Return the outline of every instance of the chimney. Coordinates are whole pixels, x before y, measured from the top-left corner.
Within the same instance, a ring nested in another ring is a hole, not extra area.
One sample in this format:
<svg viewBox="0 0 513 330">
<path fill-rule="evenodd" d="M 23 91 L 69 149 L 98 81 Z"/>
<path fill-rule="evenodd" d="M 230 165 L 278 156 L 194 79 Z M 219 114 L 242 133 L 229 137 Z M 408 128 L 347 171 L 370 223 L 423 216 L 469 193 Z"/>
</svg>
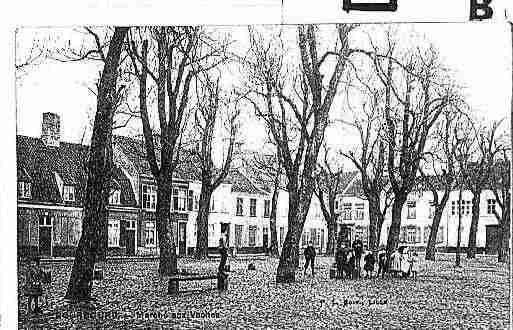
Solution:
<svg viewBox="0 0 513 330">
<path fill-rule="evenodd" d="M 59 147 L 60 141 L 60 117 L 56 113 L 46 112 L 44 114 L 43 112 L 42 131 L 41 138 L 43 142 L 46 146 Z"/>
</svg>

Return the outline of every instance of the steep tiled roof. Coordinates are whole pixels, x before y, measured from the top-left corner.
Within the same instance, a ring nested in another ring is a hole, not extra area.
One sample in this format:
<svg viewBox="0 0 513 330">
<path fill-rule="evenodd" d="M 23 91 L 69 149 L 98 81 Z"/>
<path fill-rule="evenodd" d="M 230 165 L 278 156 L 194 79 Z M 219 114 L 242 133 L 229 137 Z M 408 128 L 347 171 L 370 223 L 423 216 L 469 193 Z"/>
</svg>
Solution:
<svg viewBox="0 0 513 330">
<path fill-rule="evenodd" d="M 142 138 L 138 139 L 124 136 L 114 136 L 113 144 L 117 145 L 135 166 L 140 175 L 152 176 L 149 164 L 147 161 L 144 142 Z M 181 149 L 180 160 L 173 176 L 174 178 L 184 180 L 191 181 L 200 179 L 200 169 L 193 155 L 185 149 Z M 160 148 L 156 139 L 155 148 L 157 163 L 160 164 Z"/>
<path fill-rule="evenodd" d="M 30 181 L 32 184 L 31 198 L 26 202 L 31 203 L 42 203 L 63 204 L 73 206 L 81 206 L 84 196 L 87 177 L 86 174 L 86 164 L 88 157 L 89 147 L 84 145 L 61 142 L 59 147 L 46 147 L 41 139 L 37 138 L 22 136 L 17 136 L 17 173 L 19 181 Z M 135 198 L 129 181 L 120 169 L 114 169 L 113 180 L 119 184 L 121 189 L 121 199 L 122 205 L 129 206 L 135 206 Z M 75 188 L 75 201 L 71 202 L 64 202 L 60 194 L 56 179 L 56 172 L 65 185 L 73 185 Z"/>
<path fill-rule="evenodd" d="M 231 192 L 238 192 L 252 194 L 265 194 L 265 192 L 257 187 L 249 178 L 242 174 L 239 170 L 235 169 L 230 171 L 228 176 L 225 181 L 232 184 Z"/>
</svg>

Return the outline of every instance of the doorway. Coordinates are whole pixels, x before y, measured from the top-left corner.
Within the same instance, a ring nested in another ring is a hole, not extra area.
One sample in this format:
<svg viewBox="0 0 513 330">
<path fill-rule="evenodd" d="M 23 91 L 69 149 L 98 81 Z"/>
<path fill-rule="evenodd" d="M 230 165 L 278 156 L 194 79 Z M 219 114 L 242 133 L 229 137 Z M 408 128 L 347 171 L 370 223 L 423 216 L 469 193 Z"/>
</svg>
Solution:
<svg viewBox="0 0 513 330">
<path fill-rule="evenodd" d="M 268 229 L 267 227 L 263 227 L 263 247 L 265 252 L 267 252 L 268 244 Z"/>
<path fill-rule="evenodd" d="M 52 252 L 52 218 L 46 213 L 40 217 L 39 222 L 39 255 L 44 256 L 51 256 Z"/>
<path fill-rule="evenodd" d="M 178 227 L 179 225 L 178 236 L 178 254 L 181 256 L 185 256 L 186 254 L 186 222 L 179 222 Z"/>
<path fill-rule="evenodd" d="M 229 246 L 230 238 L 230 224 L 228 223 L 221 223 L 221 237 L 224 236 L 225 238 L 225 243 L 228 247 Z"/>
<path fill-rule="evenodd" d="M 486 228 L 486 239 L 485 248 L 486 254 L 497 254 L 498 252 L 498 243 L 499 239 L 498 234 L 499 226 L 497 225 L 487 225 Z"/>
</svg>

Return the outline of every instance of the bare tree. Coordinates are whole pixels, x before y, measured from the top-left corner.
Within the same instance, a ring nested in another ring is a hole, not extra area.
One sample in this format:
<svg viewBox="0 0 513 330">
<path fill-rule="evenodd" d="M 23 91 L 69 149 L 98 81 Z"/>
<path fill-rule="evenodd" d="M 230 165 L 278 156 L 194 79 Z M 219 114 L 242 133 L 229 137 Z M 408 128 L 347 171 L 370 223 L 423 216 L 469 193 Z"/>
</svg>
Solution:
<svg viewBox="0 0 513 330">
<path fill-rule="evenodd" d="M 373 64 L 374 69 L 384 88 L 385 106 L 384 111 L 387 145 L 387 164 L 388 176 L 394 195 L 394 199 L 392 207 L 392 219 L 387 242 L 387 255 L 391 254 L 398 244 L 401 225 L 401 213 L 408 196 L 417 183 L 417 178 L 420 162 L 424 156 L 426 144 L 431 131 L 444 109 L 460 102 L 460 97 L 446 70 L 442 66 L 437 50 L 432 45 L 426 49 L 416 48 L 410 49 L 404 54 L 400 55 L 396 44 L 388 33 L 387 44 L 383 54 L 378 47 L 373 45 L 373 51 L 367 53 Z"/>
<path fill-rule="evenodd" d="M 330 256 L 334 255 L 336 244 L 336 234 L 337 216 L 335 207 L 335 203 L 343 177 L 343 166 L 335 166 L 329 162 L 329 149 L 324 143 L 323 154 L 324 154 L 323 161 L 318 163 L 315 175 L 316 179 L 316 183 L 314 193 L 318 198 L 323 215 L 327 225 L 327 243 L 326 254 Z"/>
<path fill-rule="evenodd" d="M 480 211 L 481 194 L 483 190 L 490 186 L 489 184 L 491 176 L 490 175 L 493 169 L 495 156 L 500 152 L 500 148 L 496 148 L 497 138 L 499 138 L 498 131 L 501 121 L 493 123 L 491 127 L 487 128 L 485 127 L 477 128 L 476 139 L 474 145 L 472 162 L 467 166 L 465 175 L 469 190 L 473 193 L 472 204 L 472 216 L 467 249 L 467 258 L 475 258 L 476 250 L 476 240 Z"/>
<path fill-rule="evenodd" d="M 384 93 L 383 88 L 379 88 L 372 78 L 363 79 L 354 67 L 354 79 L 348 79 L 351 83 L 346 89 L 347 105 L 353 114 L 353 120 L 345 123 L 356 130 L 360 141 L 357 150 L 345 151 L 340 153 L 352 162 L 359 172 L 361 179 L 363 193 L 368 201 L 369 219 L 369 248 L 375 249 L 379 246 L 380 236 L 385 215 L 391 204 L 391 192 L 386 172 L 386 138 L 384 120 L 384 109 L 390 106 L 383 97 Z M 353 109 L 350 100 L 356 94 L 365 101 L 358 109 Z"/>
<path fill-rule="evenodd" d="M 498 250 L 498 262 L 509 262 L 510 233 L 511 213 L 511 159 L 510 148 L 500 146 L 501 151 L 495 163 L 492 180 L 492 190 L 496 199 L 496 203 L 500 208 L 500 214 L 495 208 L 493 211 L 499 225 Z"/>
<path fill-rule="evenodd" d="M 432 140 L 433 144 L 430 151 L 427 152 L 423 160 L 423 166 L 419 170 L 422 178 L 422 182 L 421 186 L 427 188 L 432 194 L 433 198 L 430 207 L 434 207 L 434 213 L 426 250 L 425 260 L 435 260 L 437 234 L 439 230 L 439 225 L 445 208 L 448 202 L 451 193 L 457 185 L 456 174 L 457 166 L 455 157 L 459 142 L 457 135 L 459 131 L 465 127 L 471 126 L 463 123 L 469 119 L 456 109 L 446 108 L 442 114 L 439 122 L 435 127 Z"/>
<path fill-rule="evenodd" d="M 348 25 L 337 25 L 337 42 L 333 50 L 321 54 L 317 28 L 311 25 L 297 27 L 299 55 L 301 65 L 287 72 L 284 47 L 279 38 L 269 42 L 261 35 L 250 30 L 251 48 L 244 63 L 248 78 L 246 99 L 252 104 L 259 117 L 264 120 L 278 148 L 287 181 L 288 199 L 288 228 L 281 254 L 276 277 L 278 283 L 295 281 L 295 271 L 299 261 L 299 242 L 314 191 L 315 183 L 314 173 L 317 162 L 317 158 L 328 122 L 328 115 L 351 52 L 349 45 L 349 35 L 354 26 Z M 330 67 L 324 65 L 328 58 L 333 59 Z"/>
<path fill-rule="evenodd" d="M 240 112 L 239 101 L 231 97 L 222 95 L 222 88 L 219 80 L 213 81 L 209 75 L 205 73 L 205 81 L 199 88 L 203 90 L 197 93 L 198 100 L 195 115 L 195 129 L 199 137 L 198 147 L 195 154 L 199 160 L 199 164 L 201 171 L 201 192 L 199 202 L 199 208 L 197 218 L 197 234 L 196 251 L 195 255 L 196 259 L 205 259 L 208 255 L 208 222 L 212 195 L 214 191 L 223 181 L 228 175 L 234 154 L 236 145 L 236 140 L 240 126 L 238 120 Z M 227 151 L 222 164 L 221 169 L 217 171 L 213 161 L 213 144 L 216 131 L 216 124 L 224 118 L 221 117 L 225 117 L 224 125 L 228 132 L 228 140 Z"/>
<path fill-rule="evenodd" d="M 169 225 L 175 222 L 171 218 L 170 207 L 173 175 L 179 159 L 180 149 L 189 114 L 189 106 L 190 92 L 198 75 L 211 69 L 224 62 L 227 44 L 223 41 L 216 42 L 200 27 L 163 27 L 133 28 L 129 34 L 129 53 L 132 61 L 133 73 L 137 76 L 139 83 L 139 109 L 143 128 L 146 156 L 153 176 L 157 184 L 157 196 L 156 215 L 159 250 L 159 273 L 164 275 L 176 273 L 177 261 L 175 235 Z M 148 98 L 153 94 L 150 85 L 156 86 L 156 108 L 158 121 L 157 138 L 154 134 L 148 110 Z"/>
<path fill-rule="evenodd" d="M 283 171 L 280 158 L 278 153 L 278 149 L 273 144 L 274 154 L 268 153 L 254 153 L 250 159 L 245 160 L 244 166 L 245 170 L 251 172 L 250 176 L 255 179 L 265 187 L 268 191 L 272 193 L 270 204 L 269 217 L 270 239 L 269 254 L 273 257 L 278 257 L 279 255 L 278 247 L 277 228 L 276 222 L 277 218 L 277 213 L 278 201 L 280 190 L 284 188 L 283 183 Z"/>
<path fill-rule="evenodd" d="M 93 271 L 97 256 L 104 257 L 107 240 L 106 234 L 107 220 L 107 210 L 112 168 L 112 132 L 114 111 L 118 102 L 120 92 L 117 88 L 118 69 L 124 42 L 128 31 L 128 27 L 116 27 L 110 41 L 106 55 L 100 47 L 96 51 L 102 54 L 104 64 L 98 90 L 97 107 L 87 168 L 87 181 L 84 202 L 81 236 L 77 248 L 65 298 L 74 301 L 87 301 L 91 299 L 91 287 Z"/>
<path fill-rule="evenodd" d="M 18 81 L 27 74 L 30 69 L 31 68 L 42 63 L 48 57 L 48 47 L 49 39 L 37 34 L 31 33 L 33 35 L 30 42 L 23 40 L 22 43 L 20 39 L 24 39 L 27 37 L 28 33 L 25 33 L 25 29 L 17 29 L 15 35 L 16 50 L 15 51 L 15 74 Z M 30 44 L 29 48 L 24 48 L 21 46 L 26 44 Z"/>
<path fill-rule="evenodd" d="M 462 198 L 463 190 L 467 188 L 468 182 L 469 169 L 474 151 L 474 146 L 477 139 L 477 135 L 473 123 L 469 121 L 461 121 L 455 129 L 455 139 L 456 139 L 454 151 L 454 157 L 456 161 L 457 168 L 455 172 L 456 185 L 458 188 L 458 201 L 457 205 L 458 219 L 457 238 L 456 255 L 456 259 L 455 261 L 456 267 L 460 267 L 461 263 L 461 243 L 462 215 L 463 211 Z"/>
</svg>

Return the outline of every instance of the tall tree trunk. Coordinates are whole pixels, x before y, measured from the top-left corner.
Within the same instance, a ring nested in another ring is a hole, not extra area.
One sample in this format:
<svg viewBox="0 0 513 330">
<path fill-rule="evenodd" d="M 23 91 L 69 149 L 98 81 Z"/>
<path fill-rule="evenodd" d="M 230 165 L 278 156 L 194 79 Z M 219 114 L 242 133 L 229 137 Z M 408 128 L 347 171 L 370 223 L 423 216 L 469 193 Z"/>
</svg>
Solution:
<svg viewBox="0 0 513 330">
<path fill-rule="evenodd" d="M 107 223 L 107 210 L 112 164 L 112 133 L 113 117 L 116 104 L 116 88 L 119 62 L 123 43 L 128 31 L 128 27 L 116 27 L 110 43 L 98 89 L 97 108 L 87 168 L 88 175 L 84 200 L 84 216 L 82 222 L 82 233 L 78 244 L 65 298 L 72 301 L 87 301 L 91 299 L 91 286 L 95 260 L 104 243 L 99 242 L 105 237 Z"/>
<path fill-rule="evenodd" d="M 372 198 L 370 198 L 368 207 L 369 215 L 369 247 L 372 251 L 378 248 L 380 243 L 380 239 L 382 226 L 384 221 L 384 217 L 380 209 L 380 201 Z"/>
<path fill-rule="evenodd" d="M 300 200 L 299 194 L 293 192 L 289 192 L 288 228 L 284 243 L 283 242 L 282 250 L 277 270 L 276 281 L 278 283 L 290 283 L 295 281 L 295 271 L 299 262 L 299 243 L 303 229 L 304 224 L 308 211 L 309 203 L 305 203 Z"/>
<path fill-rule="evenodd" d="M 441 202 L 436 206 L 435 212 L 427 245 L 426 250 L 425 260 L 435 261 L 436 247 L 436 241 L 440 223 L 442 218 L 443 212 L 448 201 L 450 193 L 449 191 L 444 192 Z"/>
<path fill-rule="evenodd" d="M 197 238 L 195 256 L 196 259 L 206 259 L 208 256 L 208 222 L 210 210 L 210 204 L 211 200 L 212 192 L 209 188 L 204 185 L 202 185 L 200 196 L 199 207 L 196 223 L 197 223 Z"/>
<path fill-rule="evenodd" d="M 502 214 L 501 221 L 499 222 L 498 235 L 498 262 L 504 263 L 509 262 L 509 258 L 510 236 L 510 222 L 509 207 L 507 207 L 507 211 L 503 211 Z"/>
<path fill-rule="evenodd" d="M 462 214 L 462 189 L 461 187 L 459 191 L 458 204 L 458 220 L 457 237 L 456 258 L 456 267 L 460 267 L 461 263 L 461 234 Z"/>
<path fill-rule="evenodd" d="M 479 218 L 480 214 L 480 203 L 481 191 L 480 189 L 473 192 L 472 205 L 472 217 L 469 235 L 467 249 L 467 258 L 472 259 L 470 258 L 475 258 L 477 248 L 476 247 L 476 239 L 478 227 Z"/>
<path fill-rule="evenodd" d="M 270 223 L 270 234 L 271 238 L 270 243 L 270 255 L 276 258 L 279 254 L 278 248 L 277 227 L 277 208 L 279 193 L 279 188 L 275 187 L 273 193 L 271 202 Z"/>
<path fill-rule="evenodd" d="M 170 275 L 175 274 L 177 270 L 177 266 L 176 243 L 174 238 L 177 234 L 172 232 L 171 226 L 175 225 L 174 219 L 171 219 L 171 213 L 170 211 L 171 201 L 172 183 L 165 178 L 159 178 L 157 194 L 156 217 L 159 251 L 159 275 Z"/>
<path fill-rule="evenodd" d="M 329 256 L 333 256 L 335 251 L 336 243 L 336 217 L 334 214 L 328 222 L 327 227 L 327 242 L 326 255 Z"/>
<path fill-rule="evenodd" d="M 387 242 L 387 261 L 390 256 L 398 246 L 399 242 L 399 238 L 402 216 L 402 210 L 407 198 L 407 194 L 398 194 L 395 198 L 392 207 L 392 220 L 388 235 Z"/>
</svg>

